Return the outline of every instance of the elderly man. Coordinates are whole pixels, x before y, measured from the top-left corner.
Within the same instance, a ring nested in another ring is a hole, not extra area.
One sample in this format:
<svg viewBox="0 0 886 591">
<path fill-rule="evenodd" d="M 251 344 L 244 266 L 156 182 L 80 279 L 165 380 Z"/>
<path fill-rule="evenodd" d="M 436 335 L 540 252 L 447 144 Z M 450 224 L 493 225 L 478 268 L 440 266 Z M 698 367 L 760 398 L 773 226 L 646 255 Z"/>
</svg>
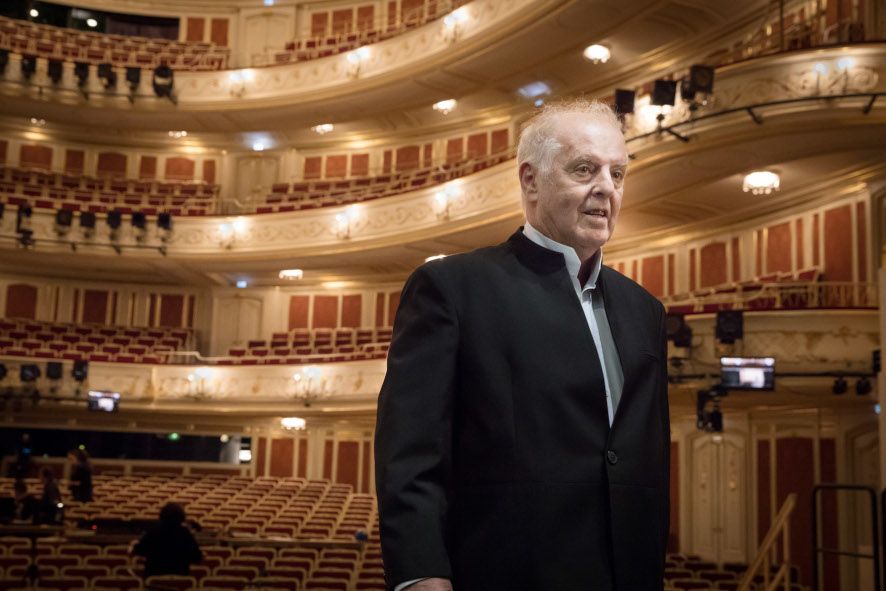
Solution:
<svg viewBox="0 0 886 591">
<path fill-rule="evenodd" d="M 661 591 L 668 526 L 669 436 L 665 319 L 664 307 L 640 286 L 602 264 L 602 246 L 610 239 L 621 209 L 628 155 L 617 117 L 603 104 L 580 100 L 547 107 L 524 127 L 517 153 L 526 224 L 503 244 L 425 264 L 415 271 L 405 286 L 396 318 L 386 378 L 380 394 L 376 435 L 377 488 L 386 579 L 390 590 L 521 591 Z"/>
</svg>

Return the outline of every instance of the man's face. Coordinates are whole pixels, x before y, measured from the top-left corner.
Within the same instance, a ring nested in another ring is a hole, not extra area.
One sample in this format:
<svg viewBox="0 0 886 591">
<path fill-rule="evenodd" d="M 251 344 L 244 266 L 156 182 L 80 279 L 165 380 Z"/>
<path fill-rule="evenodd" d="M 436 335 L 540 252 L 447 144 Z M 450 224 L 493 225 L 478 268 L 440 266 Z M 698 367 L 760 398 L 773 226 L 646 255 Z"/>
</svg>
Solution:
<svg viewBox="0 0 886 591">
<path fill-rule="evenodd" d="M 621 207 L 625 174 L 628 162 L 628 156 L 622 133 L 609 124 L 580 114 L 572 114 L 563 117 L 558 123 L 555 135 L 563 148 L 554 157 L 550 172 L 521 169 L 521 179 L 527 200 L 527 218 L 532 225 L 556 241 L 573 247 L 582 260 L 586 260 L 610 239 Z"/>
</svg>

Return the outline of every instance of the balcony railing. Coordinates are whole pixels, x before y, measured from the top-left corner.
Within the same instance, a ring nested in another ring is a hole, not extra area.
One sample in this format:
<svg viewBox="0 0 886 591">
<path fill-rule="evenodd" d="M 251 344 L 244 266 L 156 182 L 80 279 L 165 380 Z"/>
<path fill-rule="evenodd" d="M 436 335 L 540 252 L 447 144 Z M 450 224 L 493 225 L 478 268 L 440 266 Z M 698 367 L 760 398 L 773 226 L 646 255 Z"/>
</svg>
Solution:
<svg viewBox="0 0 886 591">
<path fill-rule="evenodd" d="M 721 310 L 738 310 L 753 311 L 776 310 L 829 309 L 876 309 L 878 305 L 878 292 L 876 283 L 834 282 L 782 282 L 762 283 L 748 282 L 714 288 L 704 291 L 665 297 L 662 301 L 670 313 L 711 313 Z"/>
</svg>

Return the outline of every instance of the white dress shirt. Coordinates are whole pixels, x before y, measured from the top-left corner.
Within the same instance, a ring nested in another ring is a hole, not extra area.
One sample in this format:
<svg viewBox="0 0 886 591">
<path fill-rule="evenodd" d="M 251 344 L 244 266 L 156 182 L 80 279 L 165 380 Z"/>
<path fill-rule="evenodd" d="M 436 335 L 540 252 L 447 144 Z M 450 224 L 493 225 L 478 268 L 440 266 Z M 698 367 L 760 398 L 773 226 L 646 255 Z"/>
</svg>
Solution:
<svg viewBox="0 0 886 591">
<path fill-rule="evenodd" d="M 584 285 L 579 284 L 579 271 L 582 263 L 574 248 L 559 243 L 541 233 L 526 222 L 523 229 L 524 235 L 539 246 L 563 254 L 567 270 L 571 279 L 577 296 L 584 312 L 600 362 L 603 376 L 609 424 L 612 425 L 615 409 L 623 387 L 623 376 L 619 358 L 605 313 L 602 298 L 596 291 L 596 286 L 602 266 L 602 248 L 593 255 L 592 269 Z M 402 591 L 427 577 L 406 581 L 396 586 L 394 591 Z M 615 403 L 612 402 L 615 394 Z"/>
</svg>

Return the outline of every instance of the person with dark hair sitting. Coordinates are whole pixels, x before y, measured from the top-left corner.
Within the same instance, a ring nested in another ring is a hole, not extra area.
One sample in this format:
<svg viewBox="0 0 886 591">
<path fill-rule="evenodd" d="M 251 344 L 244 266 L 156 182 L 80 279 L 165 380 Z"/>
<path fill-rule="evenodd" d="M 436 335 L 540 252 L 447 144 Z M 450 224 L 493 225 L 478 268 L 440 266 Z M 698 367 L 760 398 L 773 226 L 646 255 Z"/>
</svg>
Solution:
<svg viewBox="0 0 886 591">
<path fill-rule="evenodd" d="M 190 530 L 184 525 L 186 520 L 185 512 L 180 504 L 169 502 L 161 508 L 158 523 L 131 546 L 131 553 L 146 557 L 144 573 L 145 578 L 158 575 L 178 575 L 187 576 L 190 572 L 190 565 L 200 563 L 203 556 L 198 544 Z"/>
<path fill-rule="evenodd" d="M 40 471 L 40 476 L 43 486 L 43 492 L 39 502 L 39 522 L 45 524 L 61 524 L 63 521 L 61 495 L 57 479 L 55 474 L 51 468 L 44 466 Z"/>
<path fill-rule="evenodd" d="M 73 449 L 68 454 L 68 458 L 72 463 L 72 467 L 70 475 L 70 491 L 73 499 L 82 503 L 90 502 L 93 500 L 92 469 L 88 455 L 83 449 Z"/>
<path fill-rule="evenodd" d="M 40 503 L 36 497 L 28 491 L 27 483 L 22 479 L 16 479 L 14 483 L 14 509 L 13 520 L 20 522 L 27 522 L 38 523 L 40 514 Z"/>
</svg>

